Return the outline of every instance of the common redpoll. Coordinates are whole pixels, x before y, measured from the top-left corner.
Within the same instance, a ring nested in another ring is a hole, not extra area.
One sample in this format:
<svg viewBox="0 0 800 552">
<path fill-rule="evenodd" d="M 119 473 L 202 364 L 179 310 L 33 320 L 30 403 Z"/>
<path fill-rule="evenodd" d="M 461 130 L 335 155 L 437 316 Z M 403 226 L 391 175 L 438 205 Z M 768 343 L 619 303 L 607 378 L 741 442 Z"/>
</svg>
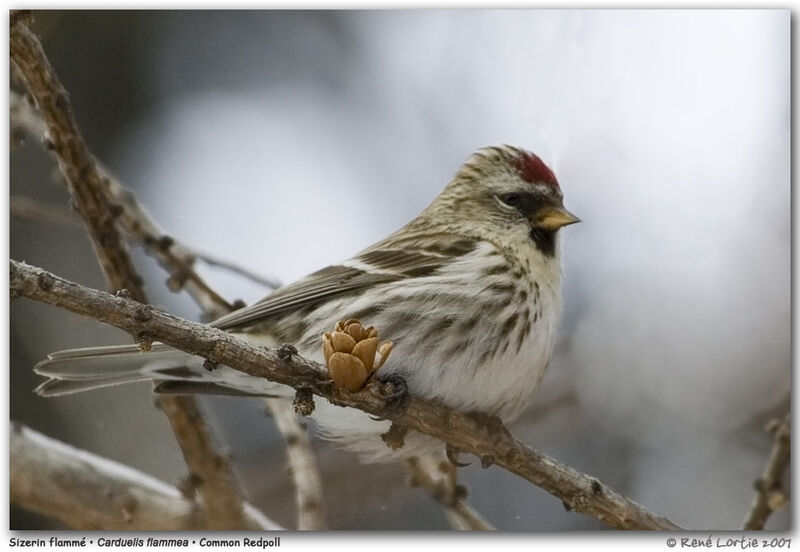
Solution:
<svg viewBox="0 0 800 552">
<path fill-rule="evenodd" d="M 529 404 L 550 360 L 561 309 L 561 269 L 557 230 L 579 220 L 562 207 L 562 194 L 554 174 L 535 154 L 506 145 L 484 148 L 470 156 L 441 194 L 416 218 L 401 229 L 343 263 L 323 269 L 278 290 L 258 302 L 219 319 L 212 324 L 261 345 L 294 344 L 302 356 L 323 362 L 322 336 L 343 319 L 357 319 L 376 328 L 395 344 L 391 358 L 375 375 L 403 379 L 411 396 L 435 400 L 462 411 L 479 411 L 511 422 Z M 36 390 L 42 395 L 53 396 L 151 378 L 158 393 L 212 392 L 266 396 L 293 391 L 222 366 L 210 371 L 202 366 L 204 360 L 156 343 L 150 352 L 142 353 L 135 345 L 73 350 L 54 353 L 36 367 L 36 372 L 50 378 Z M 386 421 L 375 421 L 360 411 L 318 401 L 315 417 L 323 433 L 372 458 L 390 456 L 393 452 L 377 437 L 389 429 Z M 432 438 L 411 434 L 401 450 L 407 456 L 436 445 Z"/>
</svg>

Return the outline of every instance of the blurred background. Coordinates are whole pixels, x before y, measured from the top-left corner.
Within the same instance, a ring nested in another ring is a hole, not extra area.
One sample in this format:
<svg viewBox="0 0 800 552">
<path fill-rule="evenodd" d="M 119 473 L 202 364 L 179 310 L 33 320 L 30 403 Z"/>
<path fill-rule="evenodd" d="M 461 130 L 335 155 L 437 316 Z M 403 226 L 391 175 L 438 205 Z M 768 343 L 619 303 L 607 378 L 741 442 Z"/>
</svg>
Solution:
<svg viewBox="0 0 800 552">
<path fill-rule="evenodd" d="M 401 226 L 429 204 L 472 150 L 503 142 L 534 150 L 556 171 L 567 205 L 584 223 L 562 231 L 565 262 L 565 314 L 554 360 L 529 413 L 511 427 L 517 437 L 688 528 L 735 529 L 742 524 L 773 441 L 762 426 L 790 408 L 790 13 L 782 11 L 425 11 L 93 12 L 36 12 L 34 27 L 71 98 L 79 125 L 93 153 L 130 188 L 167 232 L 192 247 L 286 282 L 346 257 Z M 10 419 L 176 484 L 186 472 L 165 417 L 153 407 L 149 383 L 45 400 L 34 395 L 33 365 L 54 349 L 129 342 L 129 335 L 48 306 L 17 299 L 10 308 Z M 420 490 L 407 487 L 401 466 L 364 466 L 354 456 L 315 438 L 332 529 L 447 529 L 442 509 Z M 295 513 L 281 438 L 257 399 L 202 399 L 219 444 L 232 452 L 236 473 L 249 499 L 275 521 L 293 528 Z M 559 500 L 497 468 L 483 470 L 475 463 L 461 472 L 474 506 L 492 523 L 504 530 L 600 529 L 600 522 L 565 511 Z M 91 287 L 105 286 L 84 230 L 11 217 L 10 255 Z M 10 194 L 66 206 L 67 194 L 54 178 L 55 164 L 36 142 L 12 144 Z M 197 320 L 201 313 L 186 295 L 169 293 L 162 270 L 137 248 L 136 257 L 152 301 L 168 311 Z M 269 290 L 228 272 L 203 268 L 203 274 L 227 298 L 253 302 Z M 55 528 L 52 522 L 12 507 L 11 529 Z M 767 528 L 788 528 L 788 512 L 772 515 Z"/>
</svg>

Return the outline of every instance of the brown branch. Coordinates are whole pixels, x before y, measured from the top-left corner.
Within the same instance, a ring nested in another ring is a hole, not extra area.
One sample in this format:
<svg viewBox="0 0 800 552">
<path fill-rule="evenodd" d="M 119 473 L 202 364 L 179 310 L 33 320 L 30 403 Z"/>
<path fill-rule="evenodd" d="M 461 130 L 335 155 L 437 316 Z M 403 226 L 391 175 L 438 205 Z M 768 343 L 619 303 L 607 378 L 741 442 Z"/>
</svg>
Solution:
<svg viewBox="0 0 800 552">
<path fill-rule="evenodd" d="M 774 442 L 772 450 L 761 476 L 756 482 L 756 495 L 743 525 L 743 530 L 762 530 L 772 512 L 781 508 L 786 505 L 786 498 L 781 488 L 784 473 L 789 463 L 791 444 L 791 415 L 789 411 L 782 421 L 774 420 L 771 429 L 774 434 Z"/>
<path fill-rule="evenodd" d="M 410 474 L 410 485 L 415 486 L 421 486 L 436 500 L 444 507 L 445 513 L 453 528 L 460 530 L 479 530 L 488 531 L 497 529 L 481 516 L 465 499 L 461 494 L 465 490 L 461 487 L 448 485 L 446 478 L 441 469 L 441 463 L 430 457 L 421 458 L 413 457 L 404 462 Z"/>
<path fill-rule="evenodd" d="M 69 103 L 68 96 L 47 59 L 38 38 L 29 30 L 25 21 L 17 18 L 10 31 L 10 52 L 14 67 L 35 101 L 47 128 L 48 147 L 57 155 L 61 172 L 66 178 L 74 206 L 87 226 L 95 252 L 111 290 L 127 289 L 133 298 L 140 301 L 146 301 L 142 280 L 134 267 L 126 246 L 119 233 L 115 221 L 117 213 L 113 212 L 106 198 L 105 190 L 106 184 L 80 133 Z"/>
<path fill-rule="evenodd" d="M 41 269 L 10 260 L 10 288 L 13 296 L 24 296 L 61 307 L 77 314 L 93 318 L 132 333 L 144 333 L 171 346 L 254 376 L 301 389 L 307 389 L 337 405 L 352 407 L 439 439 L 459 449 L 479 456 L 483 465 L 495 464 L 527 480 L 560 499 L 567 509 L 587 514 L 615 528 L 676 530 L 681 528 L 667 519 L 653 514 L 638 504 L 614 491 L 596 479 L 578 472 L 558 461 L 536 451 L 517 441 L 497 419 L 480 415 L 460 413 L 433 402 L 412 397 L 402 412 L 387 406 L 381 382 L 371 382 L 362 391 L 352 392 L 334 387 L 325 370 L 318 364 L 294 355 L 288 358 L 283 350 L 255 346 L 217 328 L 187 321 L 129 299 L 90 289 L 58 277 Z"/>
<path fill-rule="evenodd" d="M 283 285 L 279 280 L 259 275 L 254 272 L 229 261 L 212 256 L 208 254 L 195 251 L 194 254 L 196 258 L 210 266 L 222 268 L 239 275 L 254 282 L 270 289 L 276 289 Z"/>
<path fill-rule="evenodd" d="M 117 221 L 133 240 L 143 245 L 146 249 L 170 275 L 168 282 L 170 289 L 175 292 L 185 289 L 200 306 L 210 320 L 233 310 L 233 306 L 217 293 L 199 276 L 194 268 L 195 261 L 198 257 L 205 258 L 167 235 L 149 216 L 132 193 L 101 164 L 93 158 L 94 169 L 100 176 L 111 210 L 117 215 Z M 11 92 L 10 99 L 12 129 L 23 132 L 36 139 L 41 139 L 45 144 L 49 143 L 45 133 L 46 128 L 39 115 L 19 94 Z M 220 260 L 218 265 L 230 268 L 231 264 Z"/>
<path fill-rule="evenodd" d="M 141 303 L 147 302 L 142 280 L 136 271 L 125 243 L 117 229 L 116 220 L 125 211 L 114 207 L 107 197 L 112 186 L 108 177 L 95 161 L 81 135 L 70 106 L 68 96 L 49 62 L 37 37 L 28 28 L 24 17 L 12 17 L 10 40 L 11 58 L 22 80 L 33 98 L 47 128 L 46 140 L 58 158 L 59 167 L 66 180 L 75 207 L 86 225 L 109 287 L 113 290 L 126 289 L 129 296 Z M 164 397 L 161 402 L 162 408 L 169 419 L 190 472 L 190 479 L 196 482 L 208 515 L 209 529 L 234 529 L 243 527 L 243 501 L 227 460 L 216 452 L 211 444 L 210 434 L 200 415 L 194 397 Z M 169 245 L 165 242 L 160 244 L 165 252 L 169 252 Z M 148 334 L 133 332 L 140 339 Z"/>
<path fill-rule="evenodd" d="M 158 396 L 157 405 L 167 416 L 180 447 L 185 461 L 189 469 L 188 487 L 196 489 L 202 498 L 207 512 L 207 530 L 231 530 L 242 529 L 244 520 L 243 515 L 244 500 L 231 470 L 229 458 L 218 453 L 212 443 L 209 429 L 202 418 L 195 398 L 191 396 Z"/>
<path fill-rule="evenodd" d="M 105 169 L 101 169 L 107 179 L 109 192 L 113 200 L 120 208 L 121 213 L 119 219 L 123 227 L 131 238 L 144 245 L 147 250 L 170 275 L 167 283 L 171 291 L 178 292 L 185 289 L 201 308 L 208 319 L 214 319 L 233 310 L 234 306 L 215 291 L 198 275 L 194 267 L 197 256 L 192 250 L 165 233 L 150 217 L 139 203 L 134 194 L 127 189 Z"/>
<path fill-rule="evenodd" d="M 172 256 L 161 259 L 162 267 L 173 270 L 173 275 L 169 280 L 173 285 L 179 281 L 177 274 L 186 274 L 185 288 L 203 310 L 208 319 L 214 318 L 216 313 L 222 314 L 232 310 L 232 306 L 208 286 L 197 274 L 191 265 L 193 258 L 210 266 L 223 269 L 270 289 L 275 289 L 283 285 L 279 280 L 262 276 L 233 262 L 189 248 L 176 241 L 171 244 Z M 10 217 L 18 219 L 79 229 L 85 228 L 79 217 L 71 210 L 61 205 L 37 200 L 25 196 L 13 195 L 9 198 Z M 136 210 L 126 207 L 119 219 L 127 221 L 124 227 L 127 232 L 134 226 L 138 234 L 129 236 L 143 245 L 151 255 L 164 248 L 157 244 L 170 240 L 164 233 L 158 233 L 156 238 L 152 232 L 146 232 L 141 229 L 151 225 L 142 218 L 147 216 L 133 199 L 129 199 L 127 203 L 136 205 Z M 111 194 L 115 197 L 132 197 L 131 193 L 119 185 L 119 195 Z M 133 220 L 139 220 L 138 224 L 134 224 Z M 116 182 L 110 178 L 109 183 Z"/>
<path fill-rule="evenodd" d="M 9 435 L 10 458 L 9 469 L 9 497 L 12 504 L 58 520 L 71 529 L 130 531 L 201 530 L 207 528 L 207 521 L 195 502 L 186 499 L 178 489 L 139 471 L 85 451 L 79 450 L 20 425 L 13 425 Z M 244 510 L 244 528 L 251 530 L 278 530 L 283 529 L 247 503 Z"/>
<path fill-rule="evenodd" d="M 265 400 L 266 405 L 286 443 L 289 470 L 295 489 L 295 497 L 298 516 L 297 529 L 302 530 L 327 530 L 326 511 L 324 500 L 322 480 L 306 429 L 300 422 L 290 403 L 284 399 L 272 398 Z"/>
</svg>

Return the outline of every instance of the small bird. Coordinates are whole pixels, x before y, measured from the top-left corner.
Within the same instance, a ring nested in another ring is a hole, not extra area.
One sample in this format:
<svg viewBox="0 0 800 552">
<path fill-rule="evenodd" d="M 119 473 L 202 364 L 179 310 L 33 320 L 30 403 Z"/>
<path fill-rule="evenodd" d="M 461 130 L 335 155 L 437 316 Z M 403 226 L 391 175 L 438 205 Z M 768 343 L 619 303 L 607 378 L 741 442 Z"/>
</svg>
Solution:
<svg viewBox="0 0 800 552">
<path fill-rule="evenodd" d="M 392 356 L 377 373 L 378 378 L 401 378 L 412 396 L 433 400 L 462 411 L 476 411 L 499 417 L 505 424 L 515 419 L 529 403 L 544 374 L 552 352 L 561 310 L 561 269 L 558 229 L 580 221 L 563 207 L 563 196 L 554 173 L 534 154 L 510 145 L 483 148 L 470 156 L 438 197 L 416 218 L 391 235 L 340 264 L 330 266 L 279 289 L 258 302 L 217 319 L 212 325 L 260 345 L 293 344 L 302 356 L 323 363 L 322 336 L 342 320 L 357 319 L 378 329 L 382 337 L 394 342 Z M 156 393 L 218 393 L 262 396 L 293 395 L 292 389 L 221 366 L 209 371 L 201 359 L 156 342 L 150 352 L 141 352 L 136 345 L 78 349 L 54 353 L 34 368 L 37 373 L 50 378 L 36 389 L 41 396 L 54 396 L 135 381 L 154 380 Z M 375 421 L 359 410 L 337 407 L 319 400 L 314 415 L 322 433 L 371 460 L 395 459 L 399 456 L 378 438 L 389 429 L 389 421 Z M 401 457 L 427 452 L 442 444 L 425 435 L 411 434 L 399 453 Z"/>
</svg>

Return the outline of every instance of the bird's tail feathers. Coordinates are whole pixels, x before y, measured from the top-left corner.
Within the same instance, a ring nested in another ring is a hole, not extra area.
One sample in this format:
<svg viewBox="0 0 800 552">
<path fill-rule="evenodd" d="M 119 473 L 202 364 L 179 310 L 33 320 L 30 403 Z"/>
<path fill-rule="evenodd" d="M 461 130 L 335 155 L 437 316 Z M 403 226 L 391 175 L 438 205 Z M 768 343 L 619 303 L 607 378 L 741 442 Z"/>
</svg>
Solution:
<svg viewBox="0 0 800 552">
<path fill-rule="evenodd" d="M 47 397 L 60 396 L 110 386 L 148 380 L 155 381 L 154 392 L 166 394 L 200 394 L 266 396 L 284 395 L 277 384 L 249 376 L 223 366 L 206 368 L 202 358 L 178 350 L 161 343 L 154 343 L 149 351 L 144 352 L 136 345 L 128 345 L 74 349 L 51 353 L 48 358 L 35 366 L 34 371 L 48 379 L 36 388 L 36 394 Z"/>
</svg>

